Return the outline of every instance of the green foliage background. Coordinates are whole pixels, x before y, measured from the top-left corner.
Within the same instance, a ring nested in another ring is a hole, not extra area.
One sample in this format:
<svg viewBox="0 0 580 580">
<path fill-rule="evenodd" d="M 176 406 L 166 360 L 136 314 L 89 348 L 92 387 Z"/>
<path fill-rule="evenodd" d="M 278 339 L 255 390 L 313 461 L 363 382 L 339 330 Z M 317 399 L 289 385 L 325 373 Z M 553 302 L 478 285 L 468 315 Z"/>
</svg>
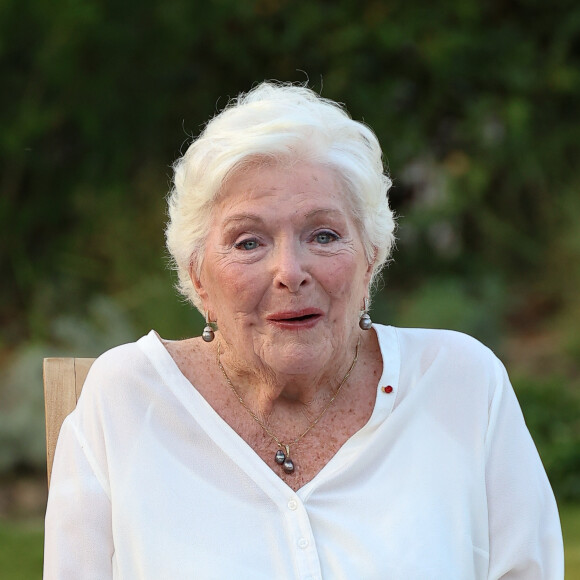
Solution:
<svg viewBox="0 0 580 580">
<path fill-rule="evenodd" d="M 566 0 L 447 0 L 433 1 L 275 0 L 124 0 L 3 0 L 0 4 L 0 325 L 0 471 L 9 472 L 25 466 L 40 469 L 43 451 L 36 448 L 42 435 L 39 356 L 62 352 L 92 357 L 116 342 L 133 339 L 154 327 L 164 336 L 177 338 L 200 332 L 200 318 L 174 294 L 163 247 L 164 197 L 169 187 L 172 162 L 228 98 L 264 79 L 306 82 L 327 97 L 346 103 L 353 117 L 367 122 L 379 136 L 395 184 L 390 197 L 399 217 L 399 245 L 372 314 L 377 321 L 401 325 L 450 327 L 473 334 L 499 352 L 510 370 L 527 419 L 559 497 L 580 499 L 580 298 L 576 290 L 580 282 L 580 3 Z"/>
</svg>

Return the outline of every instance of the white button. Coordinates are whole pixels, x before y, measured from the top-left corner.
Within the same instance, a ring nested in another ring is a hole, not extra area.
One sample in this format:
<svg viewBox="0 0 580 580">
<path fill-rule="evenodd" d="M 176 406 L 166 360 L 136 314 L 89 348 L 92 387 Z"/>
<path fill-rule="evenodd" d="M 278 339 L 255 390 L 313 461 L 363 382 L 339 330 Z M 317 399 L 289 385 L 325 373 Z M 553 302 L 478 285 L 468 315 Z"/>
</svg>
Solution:
<svg viewBox="0 0 580 580">
<path fill-rule="evenodd" d="M 298 543 L 298 547 L 302 548 L 300 549 L 305 549 L 308 545 L 309 544 L 308 539 L 304 538 L 300 538 L 297 543 Z"/>
<path fill-rule="evenodd" d="M 287 505 L 290 510 L 296 510 L 298 506 L 298 502 L 294 499 L 290 499 L 292 500 L 289 500 Z"/>
</svg>

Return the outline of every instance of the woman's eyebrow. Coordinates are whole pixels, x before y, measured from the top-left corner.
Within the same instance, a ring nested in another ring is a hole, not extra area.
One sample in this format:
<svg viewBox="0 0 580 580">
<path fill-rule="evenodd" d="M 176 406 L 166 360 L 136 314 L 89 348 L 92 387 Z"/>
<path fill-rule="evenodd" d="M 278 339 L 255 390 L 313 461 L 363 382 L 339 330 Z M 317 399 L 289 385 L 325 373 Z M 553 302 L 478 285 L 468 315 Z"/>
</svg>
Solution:
<svg viewBox="0 0 580 580">
<path fill-rule="evenodd" d="M 260 216 L 256 214 L 246 213 L 241 213 L 239 214 L 234 214 L 226 217 L 221 225 L 225 228 L 241 223 L 253 223 L 264 224 L 264 219 Z"/>
<path fill-rule="evenodd" d="M 344 212 L 334 208 L 319 208 L 309 212 L 304 216 L 308 219 L 316 218 L 321 216 L 323 217 L 327 217 L 344 218 Z"/>
</svg>

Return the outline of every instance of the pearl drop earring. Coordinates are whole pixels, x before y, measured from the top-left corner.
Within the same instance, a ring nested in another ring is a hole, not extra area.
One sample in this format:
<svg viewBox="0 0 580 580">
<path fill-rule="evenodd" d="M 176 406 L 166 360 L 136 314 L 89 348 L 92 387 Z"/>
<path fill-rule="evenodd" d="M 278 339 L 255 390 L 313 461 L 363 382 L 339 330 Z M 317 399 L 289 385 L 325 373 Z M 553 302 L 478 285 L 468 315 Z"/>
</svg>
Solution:
<svg viewBox="0 0 580 580">
<path fill-rule="evenodd" d="M 209 342 L 208 343 L 213 341 L 215 337 L 215 333 L 212 324 L 209 320 L 209 315 L 210 314 L 206 313 L 206 325 L 202 333 L 202 338 L 205 342 Z M 213 324 L 215 325 L 215 321 Z"/>
<path fill-rule="evenodd" d="M 360 317 L 359 322 L 359 327 L 363 330 L 369 330 L 372 326 L 372 321 L 368 313 L 367 300 L 368 299 L 364 298 L 364 302 L 363 311 Z"/>
</svg>

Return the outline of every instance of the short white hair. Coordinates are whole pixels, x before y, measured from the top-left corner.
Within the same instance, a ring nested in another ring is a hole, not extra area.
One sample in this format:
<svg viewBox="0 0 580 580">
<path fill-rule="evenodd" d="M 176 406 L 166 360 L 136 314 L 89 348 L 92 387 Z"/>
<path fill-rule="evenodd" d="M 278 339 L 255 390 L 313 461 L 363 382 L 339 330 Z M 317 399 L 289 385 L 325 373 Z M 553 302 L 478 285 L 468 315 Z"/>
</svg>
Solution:
<svg viewBox="0 0 580 580">
<path fill-rule="evenodd" d="M 304 86 L 286 83 L 264 82 L 230 102 L 223 111 L 210 120 L 201 134 L 191 144 L 184 155 L 174 163 L 173 185 L 168 198 L 169 221 L 166 230 L 166 242 L 177 274 L 179 291 L 203 313 L 201 300 L 190 277 L 192 271 L 199 277 L 214 206 L 228 178 L 237 171 L 259 160 L 268 163 L 306 163 L 326 167 L 334 171 L 343 185 L 345 195 L 358 225 L 368 263 L 373 265 L 371 286 L 390 256 L 394 241 L 394 217 L 388 203 L 387 193 L 392 183 L 383 167 L 382 154 L 378 139 L 369 127 L 352 119 L 342 105 L 322 97 Z"/>
</svg>

